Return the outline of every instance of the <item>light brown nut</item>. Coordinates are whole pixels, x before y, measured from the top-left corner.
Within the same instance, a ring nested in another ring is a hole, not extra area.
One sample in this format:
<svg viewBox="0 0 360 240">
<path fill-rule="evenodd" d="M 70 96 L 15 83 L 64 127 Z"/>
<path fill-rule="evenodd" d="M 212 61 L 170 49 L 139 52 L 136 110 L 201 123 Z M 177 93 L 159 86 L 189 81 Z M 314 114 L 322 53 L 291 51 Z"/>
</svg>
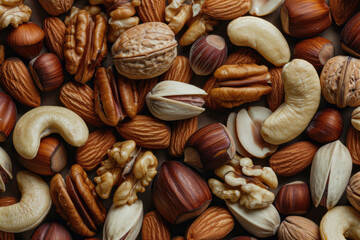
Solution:
<svg viewBox="0 0 360 240">
<path fill-rule="evenodd" d="M 169 26 L 173 31 L 175 35 L 179 33 L 187 22 L 191 19 L 192 15 L 192 7 L 186 4 L 182 4 L 180 3 L 185 1 L 183 0 L 174 0 L 176 1 L 172 1 L 172 3 L 167 6 L 165 12 L 166 16 L 166 20 L 169 22 Z"/>
<path fill-rule="evenodd" d="M 353 127 L 354 126 L 349 126 L 346 139 L 346 146 L 348 149 L 351 155 L 353 163 L 357 165 L 360 165 L 360 148 L 358 147 L 360 143 L 360 132 Z"/>
<path fill-rule="evenodd" d="M 64 59 L 63 50 L 64 39 L 66 30 L 66 27 L 62 20 L 56 17 L 46 17 L 43 23 L 43 27 L 45 34 L 45 41 L 47 46 L 50 51 L 51 52 L 55 54 L 62 60 Z"/>
<path fill-rule="evenodd" d="M 99 116 L 102 121 L 106 124 L 110 126 L 116 126 L 119 122 L 125 118 L 125 114 L 120 104 L 120 100 L 117 86 L 115 81 L 115 77 L 111 67 L 107 69 L 102 67 L 97 69 L 94 79 L 94 91 L 95 111 Z"/>
<path fill-rule="evenodd" d="M 283 68 L 279 68 L 274 67 L 269 69 L 270 76 L 271 74 L 270 84 L 272 88 L 271 92 L 267 95 L 267 102 L 269 107 L 271 111 L 274 111 L 284 102 L 285 96 L 284 88 L 281 75 L 282 69 Z"/>
<path fill-rule="evenodd" d="M 157 77 L 155 78 L 149 79 L 145 81 L 140 81 L 137 83 L 137 87 L 139 96 L 139 100 L 138 113 L 140 113 L 144 108 L 146 101 L 146 97 L 147 95 L 159 81 Z"/>
<path fill-rule="evenodd" d="M 29 7 L 21 3 L 24 1 L 21 1 L 20 3 L 15 6 L 5 4 L 1 4 L 0 7 L 0 30 L 5 28 L 9 26 L 10 25 L 16 28 L 21 24 L 29 21 L 32 11 Z M 6 2 L 9 3 L 11 2 Z"/>
<path fill-rule="evenodd" d="M 130 117 L 130 118 L 134 118 L 136 115 L 138 111 L 139 103 L 139 95 L 137 85 L 135 81 L 131 80 L 120 75 L 117 79 L 117 84 L 119 91 L 121 102 L 122 107 L 126 113 L 126 115 Z"/>
<path fill-rule="evenodd" d="M 74 0 L 38 0 L 40 4 L 44 9 L 47 13 L 53 16 L 57 16 L 66 12 L 70 9 L 73 4 Z"/>
<path fill-rule="evenodd" d="M 165 14 L 166 0 L 141 0 L 141 5 L 136 8 L 138 15 L 142 22 L 164 22 L 165 20 Z"/>
<path fill-rule="evenodd" d="M 168 147 L 170 143 L 171 134 L 170 127 L 165 124 L 161 121 L 153 117 L 142 115 L 137 115 L 136 117 L 128 121 L 122 122 L 116 127 L 117 130 L 122 137 L 126 139 L 133 140 L 137 143 L 136 144 L 142 147 L 152 149 L 163 149 Z"/>
<path fill-rule="evenodd" d="M 231 20 L 239 17 L 244 15 L 250 10 L 251 6 L 251 1 L 249 0 L 206 0 L 204 4 L 202 6 L 201 11 L 206 14 L 213 18 L 221 20 Z"/>
<path fill-rule="evenodd" d="M 151 240 L 155 239 L 160 240 L 170 240 L 171 238 L 170 232 L 164 221 L 157 211 L 151 211 L 144 216 L 142 227 L 142 240 Z"/>
<path fill-rule="evenodd" d="M 83 169 L 87 171 L 91 171 L 95 169 L 99 165 L 101 161 L 105 159 L 107 152 L 116 142 L 116 138 L 114 133 L 112 129 L 99 129 L 89 134 L 89 138 L 83 147 L 78 148 L 76 151 L 76 158 L 75 156 L 77 162 Z"/>
<path fill-rule="evenodd" d="M 232 216 L 229 211 L 224 208 L 215 206 L 209 208 L 198 217 L 191 225 L 187 232 L 186 240 L 199 240 L 222 239 L 231 232 L 234 227 L 234 220 Z"/>
<path fill-rule="evenodd" d="M 257 64 L 259 65 L 262 61 L 263 60 L 261 55 L 253 49 L 249 47 L 239 47 L 238 49 L 229 55 L 224 64 Z"/>
<path fill-rule="evenodd" d="M 334 20 L 337 25 L 340 26 L 346 22 L 356 11 L 360 3 L 360 1 L 358 0 L 330 0 L 329 3 L 331 13 Z"/>
<path fill-rule="evenodd" d="M 104 126 L 104 124 L 95 111 L 94 97 L 93 90 L 89 86 L 73 82 L 68 82 L 61 87 L 60 94 L 60 101 L 64 106 L 73 111 L 81 117 L 86 123 L 90 125 L 99 127 Z"/>
<path fill-rule="evenodd" d="M 178 157 L 182 155 L 183 155 L 186 142 L 191 135 L 196 131 L 198 124 L 198 116 L 191 118 L 177 121 L 173 124 L 171 137 L 170 146 L 168 150 L 171 156 Z"/>
<path fill-rule="evenodd" d="M 314 222 L 309 219 L 303 217 L 297 216 L 289 216 L 281 223 L 278 232 L 278 239 L 281 240 L 294 240 L 301 239 L 316 240 L 320 240 L 320 236 L 319 227 Z"/>
<path fill-rule="evenodd" d="M 106 20 L 103 16 L 99 14 L 92 18 L 89 12 L 85 10 L 80 10 L 68 20 L 65 37 L 64 52 L 64 57 L 67 71 L 74 76 L 75 81 L 85 83 L 92 78 L 96 68 L 100 66 L 107 53 L 107 30 L 108 28 Z"/>
<path fill-rule="evenodd" d="M 17 58 L 10 58 L 5 60 L 1 66 L 0 75 L 0 82 L 2 87 L 14 98 L 22 104 L 31 107 L 36 107 L 40 106 L 41 102 L 40 94 L 35 85 L 27 68 L 21 60 Z"/>
<path fill-rule="evenodd" d="M 316 145 L 308 141 L 302 141 L 290 145 L 283 148 L 278 151 L 273 155 L 269 158 L 270 167 L 274 170 L 277 175 L 282 176 L 291 176 L 301 172 L 311 164 L 314 157 L 319 147 Z"/>
<path fill-rule="evenodd" d="M 183 56 L 177 56 L 174 60 L 173 64 L 172 65 L 169 70 L 162 75 L 160 81 L 171 80 L 178 81 L 186 83 L 190 83 L 192 79 L 193 75 L 193 72 L 190 66 L 189 60 L 187 57 Z"/>
<path fill-rule="evenodd" d="M 213 76 L 211 76 L 206 82 L 204 86 L 203 85 L 203 90 L 209 95 L 204 96 L 205 104 L 206 107 L 213 110 L 217 110 L 221 109 L 221 107 L 218 101 L 216 101 L 213 97 L 212 99 L 211 93 L 210 95 L 212 89 L 219 86 L 217 83 L 217 79 Z"/>
<path fill-rule="evenodd" d="M 148 22 L 136 26 L 128 30 L 121 35 L 114 44 L 111 50 L 115 65 L 120 74 L 131 79 L 147 79 L 156 77 L 164 73 L 170 68 L 173 61 L 177 55 L 177 42 L 174 34 L 170 28 L 166 24 L 158 22 Z"/>
</svg>

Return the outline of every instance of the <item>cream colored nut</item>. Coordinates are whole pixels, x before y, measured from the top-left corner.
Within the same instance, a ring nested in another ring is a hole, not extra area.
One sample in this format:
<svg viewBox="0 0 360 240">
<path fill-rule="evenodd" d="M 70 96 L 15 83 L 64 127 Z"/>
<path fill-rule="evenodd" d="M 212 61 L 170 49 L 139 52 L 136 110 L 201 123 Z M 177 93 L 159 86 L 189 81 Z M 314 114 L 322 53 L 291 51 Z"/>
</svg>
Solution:
<svg viewBox="0 0 360 240">
<path fill-rule="evenodd" d="M 192 0 L 192 10 L 193 16 L 191 17 L 195 17 L 201 12 L 201 8 L 202 6 L 205 2 L 205 0 Z"/>
<path fill-rule="evenodd" d="M 251 8 L 249 12 L 251 15 L 258 16 L 264 16 L 272 13 L 273 12 L 278 9 L 285 0 L 252 0 L 251 3 Z"/>
<path fill-rule="evenodd" d="M 0 5 L 0 30 L 5 28 L 11 25 L 16 28 L 17 27 L 21 24 L 29 21 L 32 11 L 29 7 L 23 4 L 22 4 L 15 6 L 11 7 L 13 6 Z"/>
<path fill-rule="evenodd" d="M 352 113 L 351 122 L 353 127 L 359 131 L 360 131 L 360 107 L 356 108 Z"/>
<path fill-rule="evenodd" d="M 87 126 L 81 117 L 80 117 L 72 111 L 64 107 L 52 106 L 42 106 L 33 109 L 24 114 L 17 122 L 13 133 L 13 143 L 16 150 L 21 156 L 27 159 L 32 159 L 36 156 L 39 146 L 41 138 L 49 135 L 53 133 L 59 133 L 71 146 L 79 147 L 84 146 L 88 138 L 89 132 Z"/>
<path fill-rule="evenodd" d="M 0 207 L 0 231 L 19 233 L 33 229 L 39 225 L 47 215 L 50 210 L 52 204 L 49 187 L 43 179 L 36 175 L 28 171 L 19 171 L 16 176 L 20 192 L 22 193 L 21 199 L 18 203 L 4 207 Z"/>
<path fill-rule="evenodd" d="M 315 114 L 320 103 L 321 93 L 321 88 L 318 74 L 312 64 L 304 60 L 299 59 L 295 59 L 284 66 L 282 72 L 282 78 L 284 86 L 285 96 L 285 102 L 269 117 L 264 121 L 261 131 L 262 137 L 267 142 L 275 145 L 279 145 L 291 141 L 302 133 L 306 128 Z"/>
<path fill-rule="evenodd" d="M 360 239 L 360 213 L 353 208 L 348 206 L 337 206 L 326 213 L 323 217 L 320 224 L 320 234 L 322 240 L 337 240 L 356 239 Z"/>
<path fill-rule="evenodd" d="M 301 239 L 314 240 L 320 240 L 320 234 L 318 225 L 309 219 L 303 217 L 297 216 L 288 216 L 280 225 L 278 232 L 278 240 L 297 240 Z"/>
<path fill-rule="evenodd" d="M 207 94 L 204 90 L 197 87 L 193 85 L 177 81 L 172 81 L 163 81 L 159 83 L 147 94 L 146 99 L 146 103 L 151 113 L 156 117 L 163 120 L 168 121 L 179 120 L 194 117 L 206 110 L 202 107 L 205 102 L 202 96 L 206 96 Z"/>
<path fill-rule="evenodd" d="M 325 145 L 318 150 L 314 157 L 311 169 L 310 178 L 310 189 L 313 202 L 316 208 L 320 204 L 329 209 L 335 207 L 345 190 L 351 175 L 352 167 L 352 158 L 347 148 L 338 140 L 336 141 Z"/>
<path fill-rule="evenodd" d="M 278 228 L 280 224 L 280 216 L 277 210 L 272 204 L 265 208 L 259 209 L 251 210 L 239 205 L 238 203 L 232 203 L 227 200 L 226 204 L 228 208 L 233 215 L 243 228 L 253 235 L 257 237 L 262 238 L 270 237 L 276 234 Z"/>
<path fill-rule="evenodd" d="M 108 212 L 103 231 L 103 240 L 116 240 L 120 239 L 127 240 L 135 240 L 137 237 L 141 229 L 143 218 L 143 204 L 141 200 L 137 200 L 136 202 L 130 205 L 126 204 L 118 207 L 113 204 Z"/>
<path fill-rule="evenodd" d="M 13 177 L 12 172 L 12 164 L 11 160 L 9 156 L 4 149 L 0 147 L 0 192 L 6 191 L 5 184 L 6 184 L 8 180 L 12 180 Z M 4 172 L 2 175 L 1 173 L 2 169 Z M 3 178 L 3 174 L 5 174 L 5 179 Z"/>
<path fill-rule="evenodd" d="M 257 17 L 249 16 L 240 17 L 230 22 L 227 28 L 227 32 L 230 39 L 232 43 L 238 46 L 245 46 L 250 47 L 256 50 L 268 61 L 276 66 L 282 66 L 289 62 L 291 54 L 288 43 L 282 34 L 274 25 L 267 21 Z"/>
</svg>

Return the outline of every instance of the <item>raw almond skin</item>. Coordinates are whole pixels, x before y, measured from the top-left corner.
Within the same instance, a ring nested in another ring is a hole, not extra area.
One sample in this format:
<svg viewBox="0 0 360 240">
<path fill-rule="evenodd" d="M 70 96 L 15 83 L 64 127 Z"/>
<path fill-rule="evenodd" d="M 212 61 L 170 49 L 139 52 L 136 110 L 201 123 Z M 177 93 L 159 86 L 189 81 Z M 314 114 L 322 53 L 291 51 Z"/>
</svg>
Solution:
<svg viewBox="0 0 360 240">
<path fill-rule="evenodd" d="M 206 14 L 213 18 L 220 20 L 231 20 L 239 17 L 244 15 L 250 10 L 251 6 L 251 1 L 249 0 L 207 0 L 202 6 L 202 7 L 201 11 Z"/>
<path fill-rule="evenodd" d="M 177 157 L 183 155 L 186 142 L 191 135 L 196 131 L 198 124 L 198 116 L 192 118 L 181 120 L 175 122 L 172 128 L 172 132 L 169 150 L 170 155 Z"/>
<path fill-rule="evenodd" d="M 272 155 L 269 161 L 271 167 L 277 175 L 282 176 L 292 176 L 302 171 L 311 164 L 314 157 L 319 147 L 316 145 L 308 141 L 301 141 L 285 147 L 276 152 L 274 155 Z"/>
<path fill-rule="evenodd" d="M 50 51 L 51 52 L 55 54 L 62 60 L 64 59 L 63 51 L 63 47 L 66 29 L 66 27 L 64 23 L 60 18 L 54 17 L 48 17 L 44 20 L 43 24 L 43 28 L 45 33 L 45 41 L 47 46 Z"/>
<path fill-rule="evenodd" d="M 284 101 L 285 96 L 283 83 L 282 80 L 281 76 L 282 68 L 271 68 L 270 67 L 269 72 L 271 75 L 271 85 L 272 89 L 271 91 L 267 96 L 267 100 L 270 110 L 274 112 Z"/>
<path fill-rule="evenodd" d="M 350 125 L 348 129 L 346 141 L 346 146 L 348 149 L 350 153 L 352 158 L 352 162 L 357 165 L 360 165 L 360 147 L 359 149 L 360 141 L 360 132 L 357 130 L 351 125 Z"/>
<path fill-rule="evenodd" d="M 166 0 L 142 0 L 140 6 L 136 8 L 139 18 L 140 18 L 142 22 L 164 22 L 165 20 L 165 16 Z"/>
<path fill-rule="evenodd" d="M 161 77 L 161 81 L 170 80 L 178 81 L 186 83 L 190 83 L 192 79 L 193 75 L 193 72 L 190 66 L 189 60 L 187 57 L 183 56 L 177 56 L 174 61 L 173 64 L 168 71 L 164 73 Z"/>
<path fill-rule="evenodd" d="M 194 221 L 190 227 L 187 233 L 187 240 L 211 240 L 222 239 L 231 232 L 234 226 L 234 221 L 232 215 L 225 208 L 214 206 L 209 208 Z"/>
<path fill-rule="evenodd" d="M 164 221 L 160 215 L 155 211 L 151 211 L 144 216 L 142 228 L 142 240 L 155 240 L 153 239 L 160 240 L 170 240 L 171 238 L 170 232 L 168 228 L 165 224 Z"/>
</svg>

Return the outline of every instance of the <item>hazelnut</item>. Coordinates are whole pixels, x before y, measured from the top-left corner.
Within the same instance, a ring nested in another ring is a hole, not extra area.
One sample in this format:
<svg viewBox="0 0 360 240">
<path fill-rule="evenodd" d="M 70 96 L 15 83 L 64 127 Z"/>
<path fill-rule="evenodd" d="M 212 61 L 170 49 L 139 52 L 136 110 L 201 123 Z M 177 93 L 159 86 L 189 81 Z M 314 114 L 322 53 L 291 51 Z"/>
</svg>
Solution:
<svg viewBox="0 0 360 240">
<path fill-rule="evenodd" d="M 0 93 L 0 142 L 4 142 L 13 130 L 16 120 L 17 109 L 15 104 L 9 95 L 8 95 L 4 93 Z"/>
<path fill-rule="evenodd" d="M 359 45 L 360 41 L 358 38 L 358 33 L 360 30 L 359 22 L 360 18 L 360 11 L 359 13 L 355 14 L 345 25 L 341 33 L 340 38 L 341 46 L 343 50 L 357 57 L 360 57 L 360 49 Z"/>
<path fill-rule="evenodd" d="M 305 183 L 300 181 L 297 181 L 284 185 L 279 191 L 276 197 L 275 205 L 278 210 L 280 214 L 286 215 L 293 214 L 305 214 L 309 209 L 311 205 L 311 200 L 309 186 Z"/>
<path fill-rule="evenodd" d="M 311 139 L 320 143 L 328 143 L 337 140 L 340 136 L 342 132 L 343 128 L 343 121 L 341 113 L 335 109 L 328 108 L 320 111 L 316 113 L 314 117 L 306 129 L 306 133 L 309 137 Z"/>
<path fill-rule="evenodd" d="M 206 182 L 194 171 L 180 162 L 172 161 L 166 161 L 161 166 L 153 183 L 152 196 L 153 201 L 156 208 L 163 218 L 172 224 L 176 224 L 184 222 L 200 215 L 206 210 L 212 200 L 212 196 L 209 188 Z"/>
<path fill-rule="evenodd" d="M 284 0 L 286 1 L 282 4 L 280 16 L 281 16 L 282 27 L 285 33 L 291 36 L 298 38 L 305 38 L 312 37 L 318 35 L 327 29 L 332 23 L 331 16 L 329 8 L 324 0 Z"/>
<path fill-rule="evenodd" d="M 294 50 L 294 58 L 298 58 L 303 59 L 309 62 L 314 66 L 317 71 L 320 71 L 328 60 L 333 57 L 335 53 L 334 50 L 335 50 L 334 46 L 332 42 L 320 36 L 312 38 L 303 40 L 296 44 Z"/>
<path fill-rule="evenodd" d="M 49 239 L 54 240 L 70 240 L 72 239 L 70 234 L 66 228 L 62 225 L 58 223 L 54 222 L 50 222 L 52 223 L 45 223 L 36 229 L 32 236 L 31 240 L 45 240 Z"/>
<path fill-rule="evenodd" d="M 51 136 L 47 136 L 49 137 L 42 138 L 40 142 L 39 149 L 34 159 L 25 159 L 19 155 L 18 160 L 24 167 L 35 173 L 42 175 L 53 175 L 59 172 L 66 166 L 67 160 L 67 154 L 65 146 L 61 140 L 57 137 Z"/>
<path fill-rule="evenodd" d="M 359 172 L 352 176 L 346 189 L 346 191 L 347 197 L 353 207 L 359 211 L 360 211 L 360 172 Z"/>
<path fill-rule="evenodd" d="M 29 22 L 22 24 L 17 28 L 12 29 L 7 36 L 7 44 L 19 55 L 27 59 L 31 59 L 37 56 L 40 52 L 43 46 L 45 34 L 44 32 L 37 24 Z"/>
<path fill-rule="evenodd" d="M 225 41 L 221 36 L 215 35 L 207 35 L 209 36 L 204 36 L 199 39 L 195 41 L 190 50 L 190 54 L 189 58 L 191 69 L 198 75 L 203 75 L 205 76 L 211 74 L 219 67 L 224 63 L 227 57 L 227 47 Z"/>
<path fill-rule="evenodd" d="M 59 59 L 55 54 L 49 53 L 45 53 L 33 59 L 29 64 L 30 72 L 35 82 L 41 91 L 45 92 L 54 90 L 62 85 L 64 78 L 64 74 L 61 63 Z"/>
<path fill-rule="evenodd" d="M 312 221 L 306 218 L 298 216 L 288 216 L 280 225 L 278 232 L 278 240 L 294 240 L 303 239 L 320 240 L 320 236 L 319 227 Z"/>
</svg>

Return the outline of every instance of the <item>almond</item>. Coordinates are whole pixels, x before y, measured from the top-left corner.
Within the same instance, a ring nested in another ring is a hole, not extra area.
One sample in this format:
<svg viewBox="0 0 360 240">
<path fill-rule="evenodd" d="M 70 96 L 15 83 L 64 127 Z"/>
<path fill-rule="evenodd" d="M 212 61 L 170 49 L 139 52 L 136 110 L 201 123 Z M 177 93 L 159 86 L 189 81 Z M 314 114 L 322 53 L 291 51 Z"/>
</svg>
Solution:
<svg viewBox="0 0 360 240">
<path fill-rule="evenodd" d="M 316 145 L 308 141 L 301 141 L 285 147 L 281 149 L 273 155 L 271 157 L 269 161 L 271 167 L 277 175 L 282 176 L 292 176 L 302 171 L 311 164 L 314 157 L 319 147 Z"/>
<path fill-rule="evenodd" d="M 170 240 L 171 236 L 170 237 L 170 232 L 168 228 L 159 214 L 155 211 L 151 211 L 144 216 L 142 228 L 142 240 L 154 240 L 152 239 L 161 240 Z"/>
<path fill-rule="evenodd" d="M 21 60 L 17 58 L 10 58 L 5 60 L 1 66 L 0 75 L 0 82 L 2 87 L 15 99 L 22 104 L 31 107 L 37 107 L 41 105 L 41 100 L 39 92 L 36 87 L 27 68 Z"/>
<path fill-rule="evenodd" d="M 177 56 L 174 61 L 173 64 L 168 71 L 164 73 L 161 77 L 161 81 L 168 80 L 181 81 L 179 82 L 190 83 L 191 81 L 193 76 L 193 72 L 190 66 L 189 60 L 187 57 L 183 56 Z"/>
<path fill-rule="evenodd" d="M 144 109 L 146 96 L 153 88 L 158 82 L 159 81 L 157 77 L 155 78 L 149 79 L 141 81 L 138 81 L 137 90 L 138 88 L 138 106 L 137 113 L 139 113 Z"/>
<path fill-rule="evenodd" d="M 128 121 L 124 121 L 119 124 L 116 128 L 120 135 L 124 138 L 128 140 L 135 140 L 136 144 L 142 147 L 152 149 L 163 149 L 168 147 L 170 143 L 171 133 L 170 127 L 161 121 L 153 117 L 142 115 L 137 115 L 136 117 Z"/>
<path fill-rule="evenodd" d="M 213 18 L 220 20 L 231 20 L 239 17 L 244 15 L 250 10 L 251 6 L 251 1 L 249 0 L 206 0 L 202 7 L 201 11 L 206 14 Z"/>
<path fill-rule="evenodd" d="M 66 27 L 64 23 L 60 18 L 54 17 L 48 17 L 44 20 L 43 24 L 43 28 L 45 33 L 45 41 L 49 51 L 55 54 L 62 60 L 64 59 L 63 52 L 63 47 L 65 35 Z"/>
<path fill-rule="evenodd" d="M 198 116 L 191 118 L 183 120 L 176 121 L 173 126 L 172 128 L 172 132 L 169 150 L 170 155 L 177 157 L 183 155 L 186 142 L 191 135 L 196 131 L 198 124 Z"/>
<path fill-rule="evenodd" d="M 229 55 L 224 64 L 224 65 L 237 64 L 256 64 L 260 65 L 262 62 L 262 56 L 257 52 L 253 49 L 249 47 L 239 47 L 238 49 Z"/>
<path fill-rule="evenodd" d="M 137 6 L 137 11 L 138 15 L 142 22 L 164 22 L 165 20 L 165 16 L 166 0 L 142 0 L 141 4 L 138 8 Z"/>
<path fill-rule="evenodd" d="M 347 133 L 346 144 L 347 147 L 351 155 L 353 163 L 357 165 L 360 165 L 360 151 L 359 147 L 360 141 L 360 132 L 353 127 L 354 126 L 350 125 Z"/>
<path fill-rule="evenodd" d="M 107 152 L 116 142 L 116 138 L 114 133 L 112 129 L 101 129 L 93 132 L 89 134 L 89 138 L 83 147 L 78 148 L 76 151 L 76 161 L 84 170 L 89 171 L 93 170 L 99 165 L 101 161 L 105 159 Z"/>
<path fill-rule="evenodd" d="M 186 240 L 210 240 L 221 239 L 231 232 L 234 226 L 234 221 L 232 216 L 225 208 L 214 206 L 209 208 L 196 219 L 191 225 L 187 233 Z"/>
<path fill-rule="evenodd" d="M 81 117 L 84 121 L 90 125 L 99 127 L 100 126 L 104 126 L 104 124 L 95 112 L 94 97 L 93 90 L 89 86 L 72 82 L 68 82 L 61 87 L 60 94 L 60 101 L 64 106 L 73 111 Z"/>
<path fill-rule="evenodd" d="M 270 110 L 274 112 L 284 101 L 285 96 L 284 92 L 284 88 L 281 75 L 282 71 L 282 68 L 271 68 L 270 67 L 269 72 L 271 75 L 271 85 L 272 89 L 271 91 L 267 96 L 267 100 Z"/>
</svg>

